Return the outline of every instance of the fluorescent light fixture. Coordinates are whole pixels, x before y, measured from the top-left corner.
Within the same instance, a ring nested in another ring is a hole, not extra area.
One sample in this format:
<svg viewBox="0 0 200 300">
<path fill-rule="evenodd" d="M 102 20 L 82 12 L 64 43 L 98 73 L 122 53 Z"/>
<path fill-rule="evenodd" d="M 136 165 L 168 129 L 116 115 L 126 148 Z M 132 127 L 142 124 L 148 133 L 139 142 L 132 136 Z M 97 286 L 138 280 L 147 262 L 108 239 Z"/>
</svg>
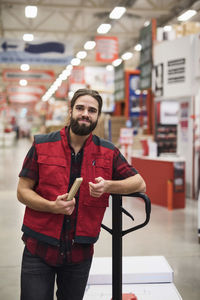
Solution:
<svg viewBox="0 0 200 300">
<path fill-rule="evenodd" d="M 110 18 L 111 19 L 120 19 L 124 13 L 125 13 L 126 9 L 125 7 L 120 7 L 119 6 L 115 7 L 111 12 L 109 16 Z"/>
<path fill-rule="evenodd" d="M 96 42 L 94 41 L 87 41 L 84 45 L 84 49 L 87 50 L 91 50 L 96 46 Z"/>
<path fill-rule="evenodd" d="M 55 102 L 55 98 L 54 97 L 50 97 L 48 102 L 50 103 L 48 104 L 54 104 Z"/>
<path fill-rule="evenodd" d="M 71 61 L 71 65 L 76 66 L 78 66 L 80 64 L 81 60 L 78 58 L 73 58 Z"/>
<path fill-rule="evenodd" d="M 48 95 L 50 95 L 54 94 L 54 93 L 56 90 L 58 88 L 52 85 L 49 89 L 48 91 Z"/>
<path fill-rule="evenodd" d="M 186 21 L 193 17 L 193 16 L 197 14 L 197 11 L 195 10 L 187 10 L 186 12 L 182 14 L 177 18 L 179 22 L 180 21 Z"/>
<path fill-rule="evenodd" d="M 70 76 L 71 72 L 71 70 L 70 70 L 64 69 L 66 70 L 63 70 L 62 74 L 66 76 Z"/>
<path fill-rule="evenodd" d="M 150 25 L 150 21 L 146 20 L 148 21 L 145 21 L 144 26 L 145 27 L 149 26 Z"/>
<path fill-rule="evenodd" d="M 62 79 L 59 77 L 58 77 L 55 82 L 55 87 L 57 87 L 57 88 L 61 86 L 62 82 Z"/>
<path fill-rule="evenodd" d="M 55 81 L 49 89 L 48 92 L 52 94 L 57 90 L 57 84 Z"/>
<path fill-rule="evenodd" d="M 60 78 L 62 80 L 66 80 L 71 73 L 71 71 L 66 69 L 64 70 L 63 70 L 61 74 L 60 74 L 58 78 Z"/>
<path fill-rule="evenodd" d="M 67 79 L 68 77 L 68 75 L 61 73 L 59 76 L 59 78 L 63 81 Z"/>
<path fill-rule="evenodd" d="M 109 24 L 102 24 L 97 28 L 97 32 L 100 34 L 105 34 L 111 29 L 111 25 Z"/>
<path fill-rule="evenodd" d="M 113 71 L 114 69 L 113 65 L 107 65 L 106 68 L 107 71 Z"/>
<path fill-rule="evenodd" d="M 33 34 L 24 34 L 23 36 L 23 40 L 26 41 L 33 41 L 34 37 Z"/>
<path fill-rule="evenodd" d="M 42 101 L 44 102 L 48 100 L 48 96 L 46 94 L 42 96 Z"/>
<path fill-rule="evenodd" d="M 71 90 L 68 94 L 69 99 L 71 100 L 74 94 L 73 90 L 72 92 Z"/>
<path fill-rule="evenodd" d="M 73 68 L 74 67 L 70 64 L 71 65 L 67 65 L 66 70 L 67 70 L 71 71 Z"/>
<path fill-rule="evenodd" d="M 127 52 L 125 53 L 120 57 L 124 60 L 128 60 L 132 58 L 133 57 L 133 53 L 131 52 Z"/>
<path fill-rule="evenodd" d="M 37 17 L 37 6 L 26 6 L 25 9 L 25 16 L 28 18 L 33 18 Z"/>
<path fill-rule="evenodd" d="M 85 51 L 79 51 L 76 55 L 76 57 L 80 59 L 84 59 L 87 55 L 87 52 Z"/>
<path fill-rule="evenodd" d="M 141 51 L 142 49 L 142 45 L 140 44 L 138 44 L 134 47 L 135 51 Z"/>
<path fill-rule="evenodd" d="M 117 59 L 113 61 L 112 64 L 114 67 L 118 66 L 122 63 L 122 59 Z"/>
<path fill-rule="evenodd" d="M 171 25 L 168 25 L 164 26 L 163 30 L 166 32 L 168 32 L 172 30 L 172 26 Z"/>
<path fill-rule="evenodd" d="M 22 78 L 19 82 L 20 85 L 22 86 L 26 86 L 27 84 L 27 80 L 23 79 Z"/>
<path fill-rule="evenodd" d="M 30 68 L 31 67 L 27 64 L 22 64 L 20 67 L 21 70 L 24 71 L 28 71 Z"/>
<path fill-rule="evenodd" d="M 141 90 L 140 89 L 136 89 L 135 92 L 136 95 L 140 95 L 141 94 Z"/>
</svg>

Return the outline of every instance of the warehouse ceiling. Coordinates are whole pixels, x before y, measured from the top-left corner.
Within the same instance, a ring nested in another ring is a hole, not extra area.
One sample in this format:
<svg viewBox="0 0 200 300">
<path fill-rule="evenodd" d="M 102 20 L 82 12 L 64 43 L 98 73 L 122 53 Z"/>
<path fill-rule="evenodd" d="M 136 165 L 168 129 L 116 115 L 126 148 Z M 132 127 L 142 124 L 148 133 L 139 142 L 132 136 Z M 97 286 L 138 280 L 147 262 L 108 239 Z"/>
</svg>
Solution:
<svg viewBox="0 0 200 300">
<path fill-rule="evenodd" d="M 194 8 L 200 11 L 200 1 L 184 0 L 126 0 L 122 1 L 110 0 L 34 0 L 30 1 L 20 0 L 0 0 L 0 32 L 1 38 L 22 40 L 23 33 L 32 33 L 34 36 L 34 41 L 55 41 L 68 43 L 73 52 L 74 57 L 78 51 L 83 50 L 83 46 L 87 40 L 94 40 L 97 35 L 97 27 L 102 23 L 109 23 L 113 26 L 107 35 L 117 37 L 119 42 L 119 53 L 120 55 L 127 51 L 133 51 L 134 47 L 138 41 L 140 29 L 144 26 L 145 21 L 149 21 L 154 17 L 157 21 L 157 26 L 162 26 L 167 24 L 173 20 L 177 23 L 176 17 L 182 12 L 189 8 Z M 125 6 L 127 10 L 120 20 L 109 20 L 109 14 L 115 6 Z M 29 19 L 25 17 L 24 10 L 26 5 L 37 5 L 38 9 L 38 16 L 34 19 Z M 82 61 L 82 65 L 96 65 L 95 56 L 95 50 L 89 51 L 86 59 Z M 64 66 L 37 66 L 37 68 L 52 68 L 58 74 Z M 7 64 L 2 64 L 0 69 L 12 67 L 19 67 L 19 65 Z M 190 21 L 200 21 L 199 13 Z M 1 89 L 3 89 L 3 83 L 1 80 Z"/>
</svg>

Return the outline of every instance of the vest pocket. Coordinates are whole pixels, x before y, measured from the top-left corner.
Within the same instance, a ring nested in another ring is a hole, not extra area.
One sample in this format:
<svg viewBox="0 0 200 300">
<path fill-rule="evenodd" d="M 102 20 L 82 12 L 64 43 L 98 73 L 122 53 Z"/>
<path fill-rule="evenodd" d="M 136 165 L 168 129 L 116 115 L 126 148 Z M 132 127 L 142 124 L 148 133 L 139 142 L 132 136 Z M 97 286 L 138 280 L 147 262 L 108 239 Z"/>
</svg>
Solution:
<svg viewBox="0 0 200 300">
<path fill-rule="evenodd" d="M 56 186 L 62 186 L 67 181 L 65 180 L 66 174 L 66 161 L 64 158 L 47 156 L 45 155 L 38 155 L 39 173 L 39 184 L 44 184 Z"/>
<path fill-rule="evenodd" d="M 95 160 L 93 160 L 92 167 L 93 167 L 92 178 L 93 176 L 92 181 L 96 178 L 99 177 L 103 177 L 105 179 L 110 179 L 111 177 L 110 172 L 111 174 L 110 168 L 110 164 L 109 160 L 107 160 L 103 158 L 98 158 Z"/>
</svg>

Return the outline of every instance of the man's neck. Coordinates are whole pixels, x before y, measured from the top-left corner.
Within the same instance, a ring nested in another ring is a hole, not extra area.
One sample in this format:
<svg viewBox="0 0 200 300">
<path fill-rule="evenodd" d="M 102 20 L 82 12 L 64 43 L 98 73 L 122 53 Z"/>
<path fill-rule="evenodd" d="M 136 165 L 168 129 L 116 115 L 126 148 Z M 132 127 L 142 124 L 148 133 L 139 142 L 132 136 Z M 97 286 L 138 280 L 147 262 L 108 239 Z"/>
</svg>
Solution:
<svg viewBox="0 0 200 300">
<path fill-rule="evenodd" d="M 76 154 L 78 153 L 84 144 L 87 139 L 88 139 L 89 135 L 85 136 L 81 136 L 77 135 L 72 132 L 71 127 L 69 133 L 70 139 L 70 143 Z"/>
</svg>

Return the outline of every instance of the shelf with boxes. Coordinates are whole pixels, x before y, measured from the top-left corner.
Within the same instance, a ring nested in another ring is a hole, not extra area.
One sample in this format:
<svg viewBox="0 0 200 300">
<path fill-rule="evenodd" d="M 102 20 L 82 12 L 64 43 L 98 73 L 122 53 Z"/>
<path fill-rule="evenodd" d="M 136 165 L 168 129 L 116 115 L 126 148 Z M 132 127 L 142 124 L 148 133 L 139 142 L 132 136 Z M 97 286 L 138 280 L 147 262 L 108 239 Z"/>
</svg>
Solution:
<svg viewBox="0 0 200 300">
<path fill-rule="evenodd" d="M 177 143 L 177 125 L 161 124 L 157 124 L 155 132 L 155 141 L 157 142 L 158 146 L 158 155 L 162 153 L 176 153 Z"/>
</svg>

